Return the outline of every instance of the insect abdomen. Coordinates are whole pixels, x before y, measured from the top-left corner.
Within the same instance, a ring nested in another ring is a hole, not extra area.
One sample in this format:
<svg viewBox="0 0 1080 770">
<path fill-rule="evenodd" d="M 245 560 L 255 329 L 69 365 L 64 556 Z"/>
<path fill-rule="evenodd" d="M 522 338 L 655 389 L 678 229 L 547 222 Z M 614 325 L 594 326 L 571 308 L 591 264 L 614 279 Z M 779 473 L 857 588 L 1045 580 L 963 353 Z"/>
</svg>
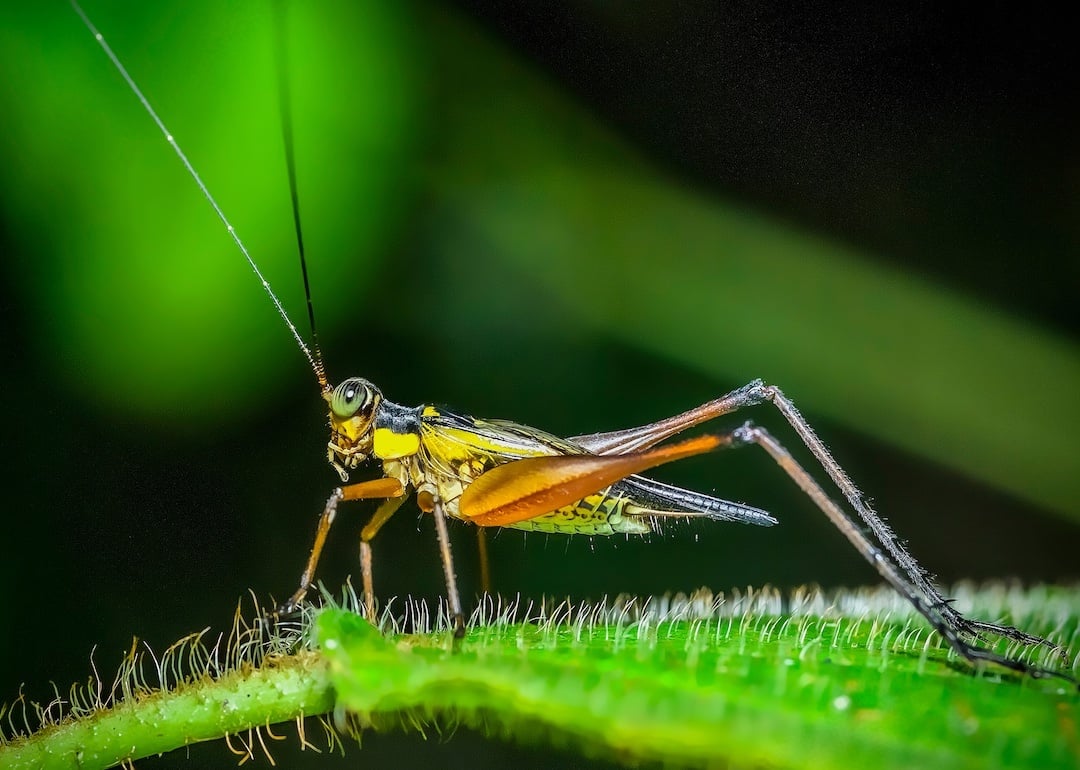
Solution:
<svg viewBox="0 0 1080 770">
<path fill-rule="evenodd" d="M 622 512 L 628 498 L 609 495 L 609 488 L 573 504 L 528 520 L 509 525 L 509 527 L 521 530 L 543 532 L 556 534 L 597 535 L 630 534 L 646 534 L 652 531 L 647 522 L 641 519 L 624 516 Z"/>
</svg>

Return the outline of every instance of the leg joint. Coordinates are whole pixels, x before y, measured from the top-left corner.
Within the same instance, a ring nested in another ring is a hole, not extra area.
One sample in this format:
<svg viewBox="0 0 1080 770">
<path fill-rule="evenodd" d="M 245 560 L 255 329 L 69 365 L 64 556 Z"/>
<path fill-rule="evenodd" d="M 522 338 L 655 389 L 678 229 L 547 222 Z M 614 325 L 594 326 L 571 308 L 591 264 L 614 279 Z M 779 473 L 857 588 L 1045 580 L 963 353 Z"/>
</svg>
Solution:
<svg viewBox="0 0 1080 770">
<path fill-rule="evenodd" d="M 731 446 L 736 448 L 750 444 L 757 443 L 763 431 L 751 421 L 748 420 L 740 426 L 732 431 L 731 434 L 733 440 Z"/>
<path fill-rule="evenodd" d="M 764 381 L 760 378 L 751 381 L 734 393 L 737 400 L 741 405 L 752 406 L 771 400 L 771 391 L 775 389 L 771 386 L 766 385 Z"/>
</svg>

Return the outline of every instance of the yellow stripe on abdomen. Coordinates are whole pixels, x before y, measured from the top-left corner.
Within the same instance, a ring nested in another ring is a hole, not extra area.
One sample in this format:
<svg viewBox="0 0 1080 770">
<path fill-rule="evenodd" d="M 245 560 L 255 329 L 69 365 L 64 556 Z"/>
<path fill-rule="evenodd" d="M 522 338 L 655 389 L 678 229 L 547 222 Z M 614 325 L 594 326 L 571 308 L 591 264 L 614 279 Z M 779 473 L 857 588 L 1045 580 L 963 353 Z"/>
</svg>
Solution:
<svg viewBox="0 0 1080 770">
<path fill-rule="evenodd" d="M 647 521 L 637 518 L 623 516 L 622 509 L 627 500 L 598 493 L 582 500 L 575 504 L 525 521 L 517 522 L 507 526 L 515 529 L 556 534 L 570 534 L 603 536 L 617 534 L 646 534 L 652 531 Z"/>
</svg>

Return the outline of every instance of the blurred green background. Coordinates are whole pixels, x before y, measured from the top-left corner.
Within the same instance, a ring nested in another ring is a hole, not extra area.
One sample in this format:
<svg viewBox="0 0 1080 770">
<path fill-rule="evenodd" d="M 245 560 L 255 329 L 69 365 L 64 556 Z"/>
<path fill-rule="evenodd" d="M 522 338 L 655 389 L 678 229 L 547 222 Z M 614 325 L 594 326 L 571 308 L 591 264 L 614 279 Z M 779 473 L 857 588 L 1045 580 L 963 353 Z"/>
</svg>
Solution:
<svg viewBox="0 0 1080 770">
<path fill-rule="evenodd" d="M 301 204 L 316 308 L 331 379 L 360 373 L 401 404 L 432 402 L 573 434 L 637 424 L 682 410 L 760 376 L 783 386 L 927 567 L 945 580 L 1015 576 L 1031 581 L 1075 578 L 1080 532 L 1080 397 L 1076 299 L 1080 276 L 1080 155 L 1075 75 L 1063 26 L 1016 11 L 994 17 L 975 4 L 939 9 L 841 4 L 787 11 L 649 2 L 621 5 L 567 2 L 302 3 L 288 11 L 287 44 Z M 85 678 L 93 645 L 99 670 L 109 671 L 135 634 L 159 647 L 203 625 L 225 626 L 245 590 L 282 597 L 294 589 L 322 503 L 337 477 L 324 463 L 325 415 L 311 375 L 235 247 L 155 128 L 66 3 L 0 7 L 0 180 L 6 421 L 0 568 L 8 599 L 0 642 L 0 700 Z M 278 117 L 273 18 L 265 4 L 87 2 L 87 10 L 174 133 L 299 325 L 306 332 Z M 863 584 L 876 576 L 764 458 L 750 449 L 663 469 L 663 478 L 771 509 L 783 524 L 770 530 L 714 525 L 674 526 L 651 542 L 549 538 L 505 531 L 492 541 L 493 573 L 499 591 L 584 597 L 753 584 Z M 375 543 L 379 594 L 438 596 L 442 587 L 431 523 L 407 507 Z M 559 758 L 459 737 L 444 747 L 391 736 L 365 742 L 363 760 L 402 756 L 482 766 L 543 765 Z M 352 571 L 363 509 L 341 517 L 319 576 L 334 587 Z M 476 589 L 474 534 L 462 524 L 453 529 L 465 594 Z M 230 763 L 223 745 L 192 750 L 208 764 Z M 777 417 L 760 408 L 752 417 L 795 442 Z M 182 757 L 146 766 L 189 766 Z"/>
</svg>

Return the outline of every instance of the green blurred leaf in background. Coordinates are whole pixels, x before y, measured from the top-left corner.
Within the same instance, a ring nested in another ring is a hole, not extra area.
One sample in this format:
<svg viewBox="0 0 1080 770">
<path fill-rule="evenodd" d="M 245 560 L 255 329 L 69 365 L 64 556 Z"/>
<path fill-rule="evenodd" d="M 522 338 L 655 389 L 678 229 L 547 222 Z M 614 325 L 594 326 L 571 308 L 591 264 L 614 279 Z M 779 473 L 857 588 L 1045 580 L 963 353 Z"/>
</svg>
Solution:
<svg viewBox="0 0 1080 770">
<path fill-rule="evenodd" d="M 565 94 L 450 17 L 433 16 L 433 46 L 420 57 L 399 13 L 384 5 L 298 6 L 290 21 L 301 196 L 311 252 L 318 254 L 316 306 L 329 328 L 348 322 L 365 299 L 373 262 L 395 249 L 385 239 L 408 214 L 401 208 L 414 150 L 420 81 L 441 89 L 448 109 L 437 128 L 445 155 L 424 172 L 429 194 L 469 237 L 431 231 L 434 256 L 453 265 L 429 315 L 461 318 L 476 329 L 494 328 L 504 318 L 457 287 L 498 261 L 513 267 L 521 283 L 549 294 L 569 320 L 732 383 L 762 376 L 786 388 L 805 407 L 1076 519 L 1080 480 L 1067 426 L 1080 425 L 1080 356 L 1072 341 L 880 264 L 848 247 L 719 197 L 693 192 L 648 163 Z M 8 199 L 18 242 L 35 248 L 36 258 L 10 260 L 9 267 L 31 297 L 40 345 L 78 388 L 119 408 L 153 416 L 169 403 L 183 421 L 255 409 L 245 398 L 277 389 L 273 382 L 301 368 L 230 241 L 144 115 L 73 18 L 18 9 L 4 49 L 20 79 L 9 80 Z M 294 314 L 302 318 L 285 190 L 268 8 L 248 18 L 212 4 L 162 12 L 92 9 L 162 112 Z M 408 285 L 428 279 L 399 264 L 384 274 L 382 288 L 410 307 Z M 423 80 L 414 71 L 429 54 L 443 63 Z M 15 32 L 37 22 L 37 40 Z M 49 195 L 61 189 L 64 203 L 59 212 Z"/>
<path fill-rule="evenodd" d="M 6 6 L 2 28 L 5 77 L 0 92 L 7 113 L 3 150 L 9 182 L 1 188 L 17 251 L 5 266 L 29 299 L 38 349 L 83 398 L 152 421 L 204 423 L 258 409 L 284 375 L 301 368 L 291 343 L 227 233 L 147 115 L 70 8 L 59 4 Z M 300 191 L 310 250 L 319 254 L 319 283 L 341 289 L 320 294 L 317 307 L 330 325 L 347 316 L 365 289 L 372 266 L 400 212 L 399 168 L 415 133 L 415 80 L 409 59 L 408 30 L 394 4 L 294 4 L 285 19 Z M 288 307 L 303 321 L 279 113 L 272 3 L 235 6 L 207 2 L 172 6 L 89 3 L 87 9 L 165 122 Z"/>
</svg>

